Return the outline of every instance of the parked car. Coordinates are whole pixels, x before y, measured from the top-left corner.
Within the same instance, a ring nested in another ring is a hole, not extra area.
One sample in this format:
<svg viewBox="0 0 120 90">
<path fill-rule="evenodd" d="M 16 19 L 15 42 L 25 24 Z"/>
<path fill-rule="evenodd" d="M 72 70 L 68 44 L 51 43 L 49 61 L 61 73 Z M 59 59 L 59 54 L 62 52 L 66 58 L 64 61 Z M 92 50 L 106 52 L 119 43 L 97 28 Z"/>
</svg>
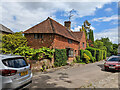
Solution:
<svg viewBox="0 0 120 90">
<path fill-rule="evenodd" d="M 12 55 L 2 55 L 0 54 L 1 59 L 0 62 L 0 79 L 2 82 L 0 86 L 0 89 L 5 89 L 3 88 L 8 89 L 6 88 L 15 89 L 26 88 L 26 87 L 28 88 L 32 82 L 32 74 L 30 66 L 30 64 L 28 64 L 24 57 L 20 56 Z"/>
<path fill-rule="evenodd" d="M 104 64 L 104 69 L 107 70 L 115 70 L 120 71 L 120 56 L 112 56 L 108 58 Z"/>
</svg>

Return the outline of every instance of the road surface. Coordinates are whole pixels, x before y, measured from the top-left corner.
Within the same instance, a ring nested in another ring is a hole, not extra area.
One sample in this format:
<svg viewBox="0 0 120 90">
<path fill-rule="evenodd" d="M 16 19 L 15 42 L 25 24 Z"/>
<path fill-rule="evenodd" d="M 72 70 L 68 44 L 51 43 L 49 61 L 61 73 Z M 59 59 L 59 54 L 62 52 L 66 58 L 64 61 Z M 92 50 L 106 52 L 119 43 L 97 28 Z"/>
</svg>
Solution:
<svg viewBox="0 0 120 90">
<path fill-rule="evenodd" d="M 104 71 L 103 66 L 104 61 L 99 61 L 101 62 L 92 63 L 83 65 L 81 64 L 78 66 L 69 66 L 69 68 L 65 69 L 60 69 L 58 70 L 45 73 L 38 72 L 34 74 L 33 78 L 33 82 L 31 86 L 32 90 L 34 88 L 119 88 L 119 84 L 118 86 L 120 79 L 118 77 L 120 76 L 119 73 L 120 72 L 110 72 Z"/>
</svg>

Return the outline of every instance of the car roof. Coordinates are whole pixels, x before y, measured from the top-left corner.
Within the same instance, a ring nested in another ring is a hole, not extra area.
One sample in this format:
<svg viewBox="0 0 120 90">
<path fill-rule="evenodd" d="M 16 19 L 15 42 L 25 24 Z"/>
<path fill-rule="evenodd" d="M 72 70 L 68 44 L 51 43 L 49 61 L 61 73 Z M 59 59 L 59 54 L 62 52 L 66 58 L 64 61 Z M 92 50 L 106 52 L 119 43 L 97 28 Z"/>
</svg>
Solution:
<svg viewBox="0 0 120 90">
<path fill-rule="evenodd" d="M 108 58 L 115 58 L 113 57 L 117 58 L 120 58 L 120 56 L 111 56 Z"/>
<path fill-rule="evenodd" d="M 7 54 L 0 54 L 1 60 L 9 58 L 13 58 L 22 57 L 24 56 L 17 55 Z"/>
</svg>

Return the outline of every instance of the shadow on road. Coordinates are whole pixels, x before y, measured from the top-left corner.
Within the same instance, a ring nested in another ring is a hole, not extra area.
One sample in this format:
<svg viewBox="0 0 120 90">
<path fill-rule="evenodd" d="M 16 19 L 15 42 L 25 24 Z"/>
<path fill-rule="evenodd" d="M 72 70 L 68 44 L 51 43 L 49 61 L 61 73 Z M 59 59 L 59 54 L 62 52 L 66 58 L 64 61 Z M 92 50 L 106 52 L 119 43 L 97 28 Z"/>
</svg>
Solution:
<svg viewBox="0 0 120 90">
<path fill-rule="evenodd" d="M 30 86 L 29 90 L 40 89 L 45 90 L 49 89 L 54 90 L 53 88 L 58 88 L 59 89 L 60 88 L 60 90 L 65 89 L 64 87 L 60 87 L 56 87 L 57 84 L 53 82 L 54 83 L 50 82 L 52 83 L 48 83 L 49 79 L 51 79 L 51 77 L 47 75 L 42 75 L 38 77 L 33 79 L 33 81 L 31 87 Z"/>
</svg>

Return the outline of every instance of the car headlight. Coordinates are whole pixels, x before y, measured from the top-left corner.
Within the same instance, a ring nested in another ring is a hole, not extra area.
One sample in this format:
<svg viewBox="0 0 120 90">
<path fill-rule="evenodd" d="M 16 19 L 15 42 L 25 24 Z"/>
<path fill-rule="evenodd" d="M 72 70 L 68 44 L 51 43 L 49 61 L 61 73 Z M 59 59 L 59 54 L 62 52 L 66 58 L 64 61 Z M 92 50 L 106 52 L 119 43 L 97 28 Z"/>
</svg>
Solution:
<svg viewBox="0 0 120 90">
<path fill-rule="evenodd" d="M 116 66 L 120 66 L 120 65 L 116 65 Z"/>
</svg>

